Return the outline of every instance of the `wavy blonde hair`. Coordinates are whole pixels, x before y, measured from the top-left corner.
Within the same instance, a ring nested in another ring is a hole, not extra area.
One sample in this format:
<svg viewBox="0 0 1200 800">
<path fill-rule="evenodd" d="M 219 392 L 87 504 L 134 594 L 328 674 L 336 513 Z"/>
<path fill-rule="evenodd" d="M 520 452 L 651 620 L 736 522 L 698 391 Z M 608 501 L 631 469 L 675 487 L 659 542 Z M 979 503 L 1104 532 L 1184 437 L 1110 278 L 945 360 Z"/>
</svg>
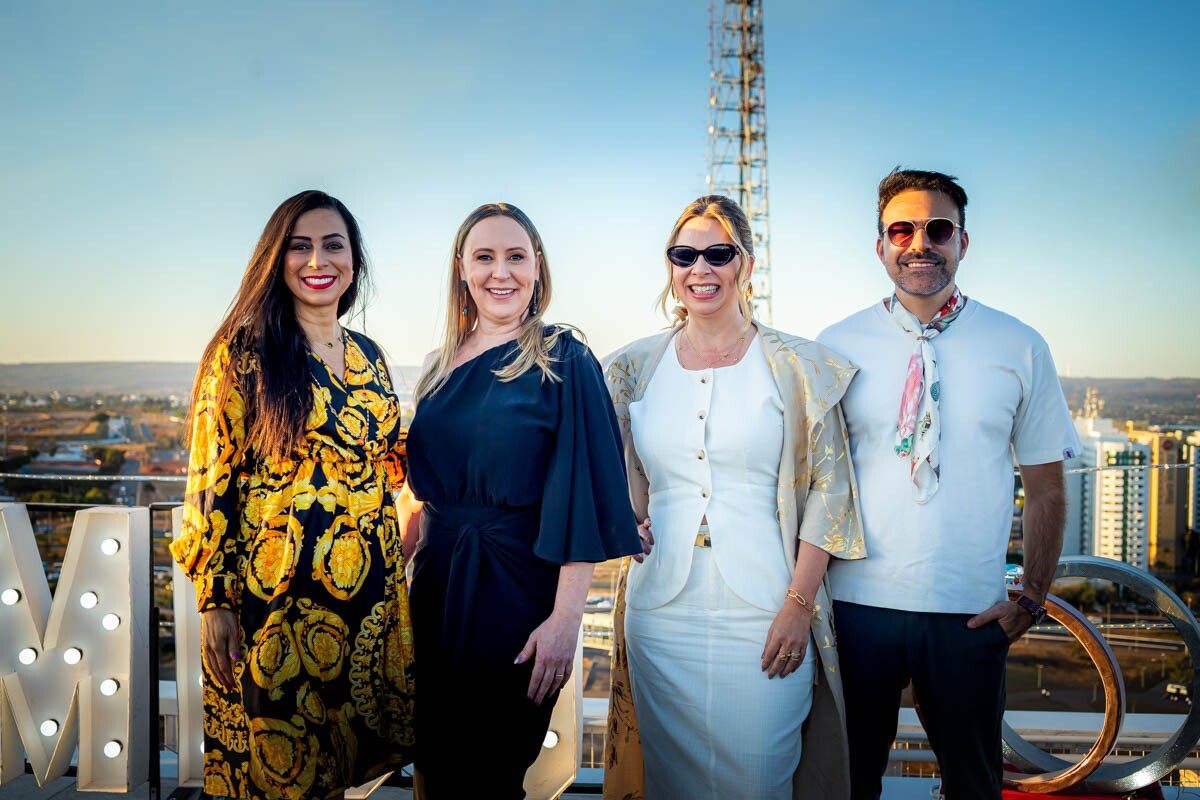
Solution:
<svg viewBox="0 0 1200 800">
<path fill-rule="evenodd" d="M 749 298 L 752 294 L 749 279 L 745 277 L 747 263 L 753 262 L 753 235 L 747 216 L 738 204 L 730 198 L 720 195 L 707 195 L 697 199 L 687 206 L 676 221 L 668 238 L 664 253 L 667 281 L 656 302 L 673 327 L 681 325 L 687 320 L 687 308 L 677 301 L 673 309 L 668 309 L 668 302 L 675 299 L 673 280 L 675 267 L 665 255 L 665 250 L 674 246 L 681 230 L 686 223 L 695 218 L 715 219 L 726 232 L 741 257 L 735 277 L 739 290 L 737 300 L 744 319 L 748 325 L 754 316 Z"/>
<path fill-rule="evenodd" d="M 488 217 L 505 216 L 517 222 L 528 235 L 535 252 L 540 259 L 540 268 L 532 299 L 537 304 L 537 313 L 528 315 L 522 324 L 516 340 L 517 356 L 510 364 L 494 372 L 502 382 L 511 382 L 536 366 L 542 371 L 543 379 L 562 380 L 553 370 L 551 351 L 558 339 L 571 326 L 556 326 L 550 331 L 542 320 L 553 294 L 549 265 L 541 237 L 531 220 L 516 206 L 505 203 L 490 203 L 478 207 L 467 216 L 457 231 L 451 253 L 445 329 L 441 345 L 433 354 L 417 383 L 415 395 L 417 401 L 441 388 L 447 380 L 456 353 L 478 322 L 478 309 L 459 273 L 459 263 L 466 238 L 475 225 Z"/>
</svg>

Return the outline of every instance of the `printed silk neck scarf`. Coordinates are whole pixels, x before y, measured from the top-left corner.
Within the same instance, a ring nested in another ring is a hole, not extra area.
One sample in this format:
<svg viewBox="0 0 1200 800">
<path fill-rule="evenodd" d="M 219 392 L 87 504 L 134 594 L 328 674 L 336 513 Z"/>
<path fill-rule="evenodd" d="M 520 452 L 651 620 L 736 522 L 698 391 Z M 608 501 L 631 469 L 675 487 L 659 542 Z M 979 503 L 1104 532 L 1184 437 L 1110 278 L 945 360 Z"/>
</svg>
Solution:
<svg viewBox="0 0 1200 800">
<path fill-rule="evenodd" d="M 936 357 L 931 340 L 946 329 L 961 313 L 967 299 L 958 288 L 927 325 L 901 305 L 895 293 L 885 305 L 893 321 L 905 332 L 914 337 L 917 343 L 909 362 L 898 415 L 895 450 L 898 457 L 910 459 L 910 476 L 914 485 L 916 502 L 924 504 L 932 497 L 938 489 L 940 465 L 938 452 L 940 440 L 940 424 L 939 413 L 940 389 Z"/>
</svg>

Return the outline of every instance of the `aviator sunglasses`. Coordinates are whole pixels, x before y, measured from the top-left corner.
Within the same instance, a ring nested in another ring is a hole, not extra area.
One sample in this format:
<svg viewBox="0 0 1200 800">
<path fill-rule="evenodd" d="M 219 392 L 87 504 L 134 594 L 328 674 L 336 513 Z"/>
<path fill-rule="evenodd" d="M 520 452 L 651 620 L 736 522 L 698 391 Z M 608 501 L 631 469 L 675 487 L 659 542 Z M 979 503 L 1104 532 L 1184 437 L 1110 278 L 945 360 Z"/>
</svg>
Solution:
<svg viewBox="0 0 1200 800">
<path fill-rule="evenodd" d="M 701 251 L 693 247 L 676 245 L 668 248 L 666 254 L 669 261 L 676 266 L 682 268 L 691 267 L 702 255 L 710 266 L 717 267 L 725 265 L 732 261 L 738 254 L 737 248 L 730 244 L 713 244 Z"/>
<path fill-rule="evenodd" d="M 890 242 L 897 247 L 909 247 L 917 229 L 923 229 L 929 241 L 935 245 L 945 245 L 961 226 L 946 218 L 932 218 L 920 223 L 910 220 L 900 220 L 890 223 L 887 227 L 885 232 Z"/>
</svg>

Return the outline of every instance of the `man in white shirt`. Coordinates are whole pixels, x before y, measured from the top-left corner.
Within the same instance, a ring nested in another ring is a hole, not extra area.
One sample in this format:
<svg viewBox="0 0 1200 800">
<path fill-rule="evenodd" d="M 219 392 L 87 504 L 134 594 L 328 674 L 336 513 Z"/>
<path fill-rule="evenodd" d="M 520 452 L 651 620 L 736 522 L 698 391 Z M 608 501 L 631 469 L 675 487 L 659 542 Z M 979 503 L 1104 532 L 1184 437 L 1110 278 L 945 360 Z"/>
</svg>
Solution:
<svg viewBox="0 0 1200 800">
<path fill-rule="evenodd" d="M 964 225 L 967 196 L 951 175 L 897 168 L 879 184 L 877 253 L 894 285 L 894 295 L 828 328 L 817 339 L 860 367 L 843 401 L 861 502 L 867 559 L 832 562 L 829 570 L 846 702 L 853 798 L 878 798 L 896 728 L 901 693 L 911 680 L 920 715 L 941 769 L 943 790 L 948 800 L 1001 797 L 1001 727 L 1005 698 L 1005 665 L 1008 646 L 1045 615 L 1044 603 L 1061 549 L 1066 506 L 1062 462 L 1080 448 L 1047 345 L 1037 331 L 964 295 L 954 281 L 969 241 Z M 1004 572 L 1012 512 L 1014 459 L 1019 466 L 1024 493 L 1024 588 L 1018 602 L 1007 600 Z"/>
</svg>

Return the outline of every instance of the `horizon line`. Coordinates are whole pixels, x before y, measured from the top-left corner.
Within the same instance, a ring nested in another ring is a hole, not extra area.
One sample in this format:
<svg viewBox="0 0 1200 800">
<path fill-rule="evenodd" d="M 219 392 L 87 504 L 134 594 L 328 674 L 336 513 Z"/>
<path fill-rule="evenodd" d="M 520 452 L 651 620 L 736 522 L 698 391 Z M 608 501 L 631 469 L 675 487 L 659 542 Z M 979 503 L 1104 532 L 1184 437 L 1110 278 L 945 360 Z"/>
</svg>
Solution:
<svg viewBox="0 0 1200 800">
<path fill-rule="evenodd" d="M 70 361 L 8 362 L 0 362 L 0 369 L 11 367 L 29 367 L 48 366 L 61 367 L 86 365 L 90 366 L 111 365 L 168 365 L 196 367 L 199 361 L 145 360 L 75 360 Z M 1058 374 L 1059 379 L 1085 380 L 1200 380 L 1200 375 L 1181 375 L 1167 376 L 1147 375 L 1123 377 L 1090 375 L 1080 376 Z M 406 364 L 388 361 L 391 366 L 419 368 L 421 364 Z"/>
</svg>

